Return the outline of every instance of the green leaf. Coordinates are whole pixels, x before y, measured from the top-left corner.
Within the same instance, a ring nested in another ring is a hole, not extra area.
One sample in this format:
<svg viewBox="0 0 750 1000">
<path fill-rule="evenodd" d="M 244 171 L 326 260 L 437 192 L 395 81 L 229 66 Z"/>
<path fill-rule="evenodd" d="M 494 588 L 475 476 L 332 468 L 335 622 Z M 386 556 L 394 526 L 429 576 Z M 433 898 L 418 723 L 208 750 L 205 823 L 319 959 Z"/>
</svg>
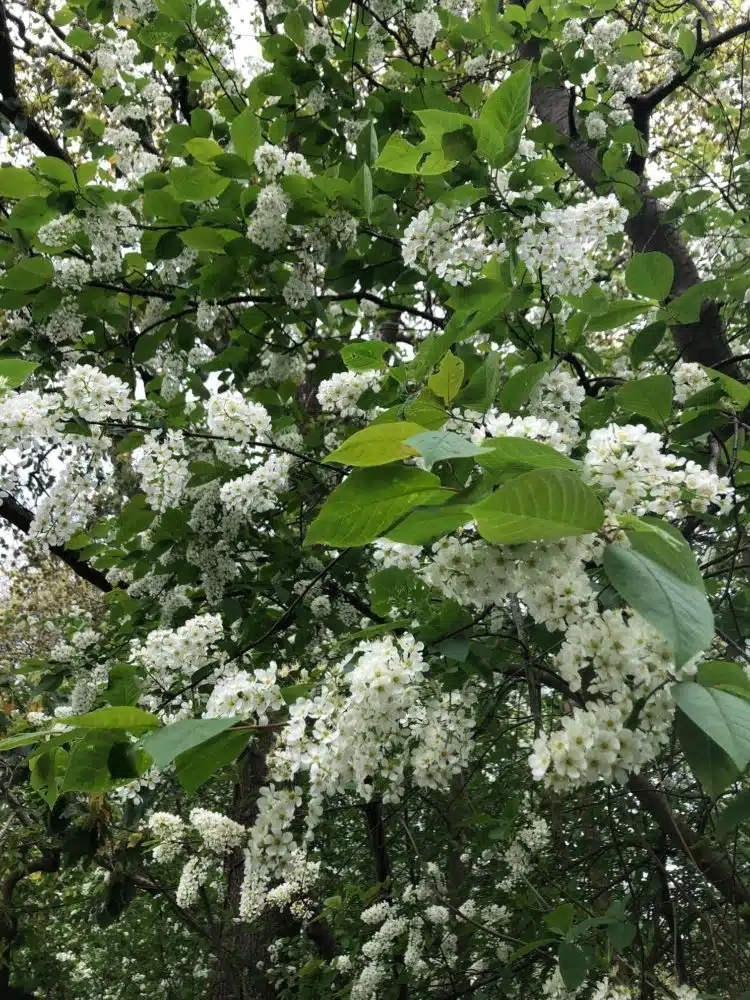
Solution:
<svg viewBox="0 0 750 1000">
<path fill-rule="evenodd" d="M 447 431 L 426 431 L 422 430 L 408 439 L 406 443 L 414 447 L 424 460 L 429 470 L 437 462 L 454 458 L 460 458 L 471 457 L 480 453 L 481 449 L 471 441 L 461 435 Z"/>
<path fill-rule="evenodd" d="M 686 715 L 679 708 L 675 715 L 675 732 L 681 749 L 689 767 L 711 797 L 716 798 L 738 778 L 740 771 L 725 751 L 719 746 L 698 726 Z"/>
<path fill-rule="evenodd" d="M 499 382 L 499 365 L 500 355 L 496 352 L 492 352 L 473 374 L 468 383 L 458 396 L 456 401 L 460 406 L 480 412 L 484 412 L 494 403 Z"/>
<path fill-rule="evenodd" d="M 672 412 L 673 384 L 671 378 L 667 375 L 654 375 L 643 379 L 627 382 L 617 390 L 617 400 L 619 405 L 628 412 L 635 413 L 660 424 L 666 424 Z"/>
<path fill-rule="evenodd" d="M 22 733 L 0 740 L 0 751 L 10 750 L 40 742 L 42 740 L 51 733 L 51 730 L 43 730 Z"/>
<path fill-rule="evenodd" d="M 253 163 L 254 154 L 263 141 L 261 129 L 259 120 L 250 108 L 246 108 L 231 122 L 230 132 L 234 148 L 238 154 L 249 163 Z"/>
<path fill-rule="evenodd" d="M 217 197 L 223 192 L 230 183 L 229 179 L 218 174 L 209 167 L 204 165 L 184 166 L 172 167 L 167 175 L 174 191 L 180 200 L 200 202 Z"/>
<path fill-rule="evenodd" d="M 669 295 L 674 279 L 674 266 L 670 258 L 661 252 L 656 251 L 637 254 L 632 257 L 626 269 L 625 280 L 626 287 L 633 293 L 653 300 L 662 301 Z"/>
<path fill-rule="evenodd" d="M 456 398 L 463 382 L 464 372 L 464 362 L 450 351 L 444 355 L 441 361 L 438 373 L 428 378 L 428 387 L 448 405 Z"/>
<path fill-rule="evenodd" d="M 463 526 L 473 519 L 469 506 L 449 503 L 441 507 L 427 507 L 413 511 L 405 518 L 387 531 L 385 536 L 393 541 L 415 545 L 427 545 Z"/>
<path fill-rule="evenodd" d="M 527 64 L 498 86 L 481 109 L 478 121 L 478 152 L 487 159 L 494 168 L 503 167 L 517 151 L 528 116 L 531 90 L 531 79 L 530 66 Z"/>
<path fill-rule="evenodd" d="M 400 466 L 356 470 L 329 496 L 307 533 L 304 545 L 323 544 L 338 547 L 347 547 L 364 545 L 383 535 L 394 522 L 415 507 L 439 502 L 447 497 L 437 477 L 422 470 Z"/>
<path fill-rule="evenodd" d="M 54 278 L 54 267 L 51 261 L 43 257 L 37 256 L 23 259 L 2 275 L 1 286 L 9 289 L 25 291 L 31 291 L 49 283 Z"/>
<path fill-rule="evenodd" d="M 235 760 L 245 748 L 252 734 L 250 730 L 233 730 L 229 729 L 214 736 L 176 757 L 174 762 L 176 775 L 180 783 L 187 793 L 191 795 L 207 780 L 221 768 Z"/>
<path fill-rule="evenodd" d="M 697 39 L 695 33 L 686 27 L 680 27 L 678 34 L 678 39 L 677 43 L 679 48 L 687 60 L 691 60 L 696 51 L 697 43 Z"/>
<path fill-rule="evenodd" d="M 603 522 L 605 512 L 595 493 L 574 473 L 568 470 L 551 468 L 534 470 L 520 475 L 499 487 L 493 494 L 470 508 L 475 518 L 480 534 L 487 540 L 504 544 L 516 544 L 596 532 Z"/>
<path fill-rule="evenodd" d="M 678 667 L 710 646 L 714 634 L 713 614 L 702 589 L 679 578 L 668 563 L 662 564 L 642 552 L 612 544 L 605 549 L 603 563 L 609 581 L 619 594 L 658 631 L 670 644 Z"/>
<path fill-rule="evenodd" d="M 719 839 L 723 839 L 732 831 L 742 824 L 750 820 L 750 789 L 744 789 L 729 801 L 717 816 L 715 822 L 716 834 Z"/>
<path fill-rule="evenodd" d="M 528 400 L 535 387 L 542 377 L 554 369 L 554 361 L 550 360 L 533 363 L 510 376 L 500 390 L 498 397 L 498 405 L 500 409 L 511 414 L 517 413 Z"/>
<path fill-rule="evenodd" d="M 21 385 L 38 367 L 37 363 L 15 358 L 4 358 L 0 357 L 0 379 L 7 388 L 15 388 Z"/>
<path fill-rule="evenodd" d="M 563 941 L 560 945 L 558 954 L 560 975 L 566 988 L 574 993 L 583 983 L 588 973 L 588 963 L 585 952 L 578 946 L 569 942 Z"/>
<path fill-rule="evenodd" d="M 667 522 L 652 516 L 640 517 L 624 513 L 619 520 L 626 533 L 631 548 L 664 567 L 684 582 L 704 592 L 703 580 L 694 553 L 685 539 L 676 527 Z"/>
<path fill-rule="evenodd" d="M 211 227 L 199 226 L 178 233 L 179 239 L 187 246 L 193 249 L 201 251 L 218 251 L 223 252 L 226 244 L 226 237 L 218 230 Z"/>
<path fill-rule="evenodd" d="M 159 719 L 154 715 L 134 706 L 126 705 L 118 705 L 101 708 L 81 716 L 75 716 L 64 719 L 66 724 L 86 729 L 123 729 L 133 731 L 148 728 L 154 728 L 159 726 Z"/>
<path fill-rule="evenodd" d="M 703 685 L 709 687 L 717 687 L 750 697 L 750 679 L 741 666 L 737 663 L 730 661 L 705 661 L 700 664 L 696 678 Z"/>
<path fill-rule="evenodd" d="M 635 336 L 630 346 L 630 358 L 633 368 L 637 368 L 645 361 L 654 354 L 661 343 L 666 332 L 666 324 L 662 322 L 654 322 L 641 329 Z"/>
<path fill-rule="evenodd" d="M 624 299 L 612 303 L 606 312 L 590 318 L 586 326 L 588 332 L 600 332 L 618 328 L 627 324 L 651 308 L 648 304 L 629 299 Z"/>
<path fill-rule="evenodd" d="M 333 452 L 326 456 L 324 461 L 360 467 L 379 466 L 418 454 L 417 446 L 407 444 L 407 439 L 424 431 L 420 425 L 410 422 L 391 422 L 371 425 L 351 436 Z"/>
<path fill-rule="evenodd" d="M 385 144 L 373 166 L 376 168 L 385 169 L 395 173 L 416 174 L 423 151 L 411 144 L 400 135 L 394 132 Z"/>
<path fill-rule="evenodd" d="M 143 747 L 159 768 L 165 767 L 177 757 L 213 738 L 241 720 L 234 718 L 220 718 L 194 719 L 182 720 L 159 729 L 143 738 L 141 742 Z"/>
<path fill-rule="evenodd" d="M 553 930 L 560 934 L 565 935 L 569 932 L 573 924 L 574 914 L 574 907 L 572 903 L 562 903 L 544 917 L 545 924 Z"/>
<path fill-rule="evenodd" d="M 73 744 L 69 754 L 60 792 L 74 791 L 92 794 L 104 792 L 111 786 L 111 778 L 108 763 L 112 740 L 103 734 L 96 734 L 89 738 L 80 740 Z"/>
<path fill-rule="evenodd" d="M 635 925 L 628 921 L 622 921 L 618 920 L 607 926 L 606 932 L 613 949 L 617 951 L 624 951 L 633 941 L 637 933 L 637 929 Z"/>
<path fill-rule="evenodd" d="M 185 148 L 198 162 L 206 164 L 210 163 L 225 151 L 221 147 L 215 140 L 210 138 L 196 137 L 185 142 Z"/>
<path fill-rule="evenodd" d="M 381 341 L 357 341 L 348 344 L 341 349 L 340 354 L 347 368 L 351 371 L 367 371 L 383 367 L 383 357 L 389 345 Z"/>
<path fill-rule="evenodd" d="M 373 187 L 372 174 L 367 163 L 363 163 L 351 183 L 353 195 L 361 205 L 365 218 L 369 220 L 371 218 L 373 207 Z"/>
<path fill-rule="evenodd" d="M 68 760 L 68 753 L 59 747 L 41 752 L 29 761 L 31 786 L 47 803 L 51 808 L 57 800 Z"/>
<path fill-rule="evenodd" d="M 674 686 L 672 690 L 674 700 L 679 709 L 708 737 L 722 749 L 740 770 L 744 770 L 750 760 L 750 701 L 719 689 L 706 687 L 694 681 L 685 681 Z"/>
<path fill-rule="evenodd" d="M 109 673 L 108 686 L 105 692 L 106 699 L 112 705 L 131 706 L 135 704 L 141 693 L 137 677 L 137 671 L 134 665 L 127 663 L 116 663 L 110 667 Z"/>
<path fill-rule="evenodd" d="M 738 405 L 742 410 L 750 405 L 750 388 L 723 372 L 701 365 L 703 369 L 709 377 L 720 385 L 726 395 Z"/>
<path fill-rule="evenodd" d="M 0 196 L 5 198 L 20 199 L 38 194 L 41 188 L 40 183 L 29 169 L 4 165 L 0 170 Z"/>
<path fill-rule="evenodd" d="M 511 469 L 520 469 L 524 471 L 536 468 L 563 468 L 576 473 L 579 469 L 579 464 L 550 446 L 531 439 L 515 437 L 497 437 L 485 440 L 478 454 L 478 462 L 486 469 L 492 471 L 507 471 Z"/>
<path fill-rule="evenodd" d="M 292 40 L 298 49 L 303 50 L 305 46 L 305 25 L 300 14 L 297 10 L 292 10 L 283 21 L 285 34 Z"/>
</svg>

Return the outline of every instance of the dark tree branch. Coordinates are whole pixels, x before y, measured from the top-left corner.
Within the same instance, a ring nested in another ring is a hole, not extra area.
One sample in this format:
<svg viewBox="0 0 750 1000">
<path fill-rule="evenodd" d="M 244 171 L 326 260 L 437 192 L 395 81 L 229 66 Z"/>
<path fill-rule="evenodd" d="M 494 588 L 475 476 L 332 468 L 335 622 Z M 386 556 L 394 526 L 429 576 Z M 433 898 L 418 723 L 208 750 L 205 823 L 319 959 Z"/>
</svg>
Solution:
<svg viewBox="0 0 750 1000">
<path fill-rule="evenodd" d="M 700 282 L 700 274 L 677 228 L 666 220 L 666 207 L 650 194 L 642 178 L 638 192 L 642 200 L 642 208 L 627 220 L 625 229 L 636 253 L 658 251 L 669 257 L 674 267 L 674 279 L 669 298 L 673 300 Z M 537 83 L 532 86 L 532 104 L 542 122 L 552 124 L 567 141 L 561 152 L 571 169 L 588 188 L 599 194 L 609 191 L 610 186 L 598 160 L 595 147 L 584 140 L 571 135 L 569 124 L 569 94 L 563 85 L 548 86 Z M 702 306 L 699 321 L 691 323 L 678 323 L 671 327 L 672 336 L 683 360 L 714 367 L 731 356 L 717 301 L 705 300 Z M 540 50 L 537 42 L 532 41 L 521 47 L 523 58 L 538 60 Z M 740 381 L 743 375 L 736 364 L 724 363 L 722 369 Z"/>
<path fill-rule="evenodd" d="M 750 906 L 750 892 L 730 863 L 713 849 L 691 828 L 672 812 L 664 796 L 642 775 L 632 775 L 628 781 L 628 788 L 642 806 L 651 816 L 680 853 L 693 862 L 706 879 L 721 895 L 726 902 L 736 905 Z"/>
<path fill-rule="evenodd" d="M 104 574 L 97 570 L 79 556 L 75 551 L 67 549 L 63 546 L 49 546 L 49 550 L 64 562 L 80 577 L 93 585 L 103 592 L 110 592 L 113 588 Z M 11 497 L 5 497 L 0 502 L 0 517 L 27 535 L 34 517 L 31 512 Z"/>
<path fill-rule="evenodd" d="M 723 44 L 746 33 L 750 32 L 750 21 L 744 21 L 698 44 L 689 66 L 666 81 L 653 87 L 644 94 L 633 99 L 634 106 L 641 108 L 649 113 L 655 109 L 658 105 L 692 77 L 699 67 L 698 57 L 709 54 Z"/>
<path fill-rule="evenodd" d="M 26 113 L 18 92 L 12 41 L 9 31 L 7 14 L 3 0 L 0 0 L 0 93 L 3 99 L 0 103 L 0 113 L 15 125 L 18 130 L 44 154 L 70 162 L 68 155 L 56 139 L 33 118 Z"/>
</svg>

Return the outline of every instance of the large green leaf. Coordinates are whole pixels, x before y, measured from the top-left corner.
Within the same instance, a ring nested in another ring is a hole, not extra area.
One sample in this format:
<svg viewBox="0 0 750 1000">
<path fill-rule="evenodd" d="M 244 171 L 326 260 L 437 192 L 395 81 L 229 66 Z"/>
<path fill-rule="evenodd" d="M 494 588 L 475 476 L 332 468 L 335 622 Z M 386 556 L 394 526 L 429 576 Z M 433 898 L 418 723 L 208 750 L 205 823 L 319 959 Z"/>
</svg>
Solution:
<svg viewBox="0 0 750 1000">
<path fill-rule="evenodd" d="M 399 134 L 393 133 L 385 144 L 373 166 L 376 168 L 385 169 L 395 173 L 416 174 L 423 151 L 410 143 Z"/>
<path fill-rule="evenodd" d="M 740 770 L 725 751 L 716 743 L 679 708 L 675 716 L 675 732 L 684 756 L 694 775 L 701 783 L 709 795 L 716 798 L 740 775 Z"/>
<path fill-rule="evenodd" d="M 449 503 L 441 507 L 426 507 L 413 511 L 386 532 L 386 537 L 393 541 L 415 545 L 426 545 L 458 529 L 473 519 L 470 509 L 467 505 Z"/>
<path fill-rule="evenodd" d="M 658 551 L 653 546 L 649 554 L 616 544 L 607 547 L 604 553 L 603 564 L 610 583 L 624 599 L 666 638 L 672 648 L 676 663 L 679 667 L 711 644 L 714 630 L 713 615 L 703 589 L 680 578 L 674 571 L 670 562 L 662 563 L 651 557 Z"/>
<path fill-rule="evenodd" d="M 262 134 L 259 121 L 254 112 L 250 108 L 246 108 L 231 122 L 230 133 L 236 152 L 248 162 L 252 162 L 256 149 L 262 144 Z"/>
<path fill-rule="evenodd" d="M 54 276 L 54 267 L 51 261 L 44 257 L 36 256 L 24 258 L 3 274 L 0 284 L 4 288 L 21 291 L 31 291 L 49 283 Z"/>
<path fill-rule="evenodd" d="M 476 520 L 480 534 L 489 541 L 512 544 L 586 534 L 598 530 L 604 520 L 604 510 L 596 495 L 574 472 L 563 469 L 536 469 L 518 476 L 501 486 L 490 496 L 470 508 Z"/>
<path fill-rule="evenodd" d="M 420 434 L 424 429 L 416 423 L 405 421 L 373 424 L 352 435 L 323 461 L 359 467 L 368 467 L 384 465 L 403 458 L 412 457 L 418 454 L 418 448 L 413 444 L 407 443 L 407 439 Z"/>
<path fill-rule="evenodd" d="M 165 767 L 180 755 L 209 740 L 228 729 L 241 720 L 229 717 L 197 719 L 182 720 L 157 730 L 143 738 L 142 745 L 158 767 Z"/>
<path fill-rule="evenodd" d="M 472 375 L 467 384 L 460 393 L 456 401 L 461 407 L 480 412 L 484 412 L 494 403 L 500 379 L 499 368 L 499 356 L 498 352 L 492 352 Z"/>
<path fill-rule="evenodd" d="M 440 483 L 437 477 L 422 470 L 400 466 L 355 470 L 328 498 L 308 531 L 304 545 L 325 544 L 338 547 L 348 547 L 364 545 L 385 534 L 388 528 L 396 521 L 415 507 L 438 503 L 449 495 L 440 489 Z"/>
<path fill-rule="evenodd" d="M 485 468 L 492 471 L 505 471 L 509 469 L 561 468 L 576 472 L 579 467 L 577 463 L 550 446 L 531 439 L 515 437 L 498 437 L 485 440 L 477 461 Z"/>
<path fill-rule="evenodd" d="M 635 413 L 661 424 L 666 423 L 670 416 L 672 408 L 673 386 L 671 378 L 667 375 L 654 375 L 643 379 L 627 382 L 617 390 L 617 400 L 620 406 L 627 412 Z"/>
<path fill-rule="evenodd" d="M 688 543 L 677 528 L 668 522 L 652 516 L 638 517 L 634 515 L 624 514 L 619 516 L 620 525 L 624 528 L 631 548 L 663 566 L 684 582 L 704 592 L 703 580 L 694 554 Z"/>
<path fill-rule="evenodd" d="M 71 748 L 67 761 L 67 765 L 60 789 L 61 792 L 74 791 L 92 794 L 105 791 L 111 786 L 111 778 L 108 766 L 108 760 L 113 740 L 102 733 L 76 742 Z"/>
<path fill-rule="evenodd" d="M 541 361 L 525 366 L 522 370 L 515 373 L 509 377 L 500 390 L 498 397 L 498 404 L 501 410 L 511 413 L 517 412 L 528 400 L 535 387 L 542 377 L 554 368 L 554 361 Z"/>
<path fill-rule="evenodd" d="M 65 719 L 66 724 L 86 729 L 123 729 L 132 731 L 159 727 L 159 721 L 157 717 L 143 710 L 131 705 L 117 705 L 104 707 L 81 716 L 75 716 Z"/>
<path fill-rule="evenodd" d="M 673 689 L 674 700 L 680 710 L 711 740 L 720 747 L 740 770 L 744 770 L 750 760 L 750 701 L 717 688 L 707 687 L 694 681 L 686 681 L 676 685 Z"/>
<path fill-rule="evenodd" d="M 39 367 L 37 363 L 15 358 L 0 358 L 0 380 L 9 388 L 15 388 L 22 384 L 34 370 Z"/>
<path fill-rule="evenodd" d="M 738 826 L 750 820 L 750 789 L 744 789 L 727 802 L 716 818 L 715 824 L 717 837 L 722 839 Z"/>
<path fill-rule="evenodd" d="M 628 290 L 637 295 L 656 300 L 663 300 L 669 295 L 674 279 L 674 266 L 670 258 L 658 251 L 637 254 L 631 258 L 625 273 L 625 283 Z"/>
<path fill-rule="evenodd" d="M 196 165 L 192 166 L 174 167 L 170 170 L 168 175 L 172 188 L 180 200 L 200 202 L 219 196 L 230 183 L 229 179 L 218 174 L 207 165 Z"/>
<path fill-rule="evenodd" d="M 0 168 L 0 197 L 15 199 L 19 199 L 35 195 L 40 191 L 41 184 L 27 168 L 4 166 Z"/>
<path fill-rule="evenodd" d="M 561 977 L 567 989 L 573 994 L 585 980 L 588 970 L 588 962 L 585 952 L 577 945 L 563 940 L 559 948 L 559 968 Z"/>
<path fill-rule="evenodd" d="M 437 462 L 454 458 L 462 458 L 471 457 L 479 454 L 481 449 L 467 438 L 453 432 L 439 430 L 441 431 L 421 431 L 408 439 L 407 444 L 415 449 L 422 458 L 429 470 Z"/>
<path fill-rule="evenodd" d="M 428 378 L 428 387 L 449 406 L 456 397 L 462 385 L 464 374 L 464 362 L 451 352 L 447 352 L 442 359 L 437 373 Z"/>
<path fill-rule="evenodd" d="M 221 768 L 235 760 L 244 749 L 252 733 L 249 729 L 239 730 L 229 729 L 214 736 L 177 756 L 174 761 L 177 778 L 187 793 L 192 794 L 209 778 Z"/>
<path fill-rule="evenodd" d="M 530 65 L 525 65 L 497 87 L 481 109 L 478 124 L 478 152 L 487 159 L 493 167 L 503 167 L 513 156 L 518 148 L 528 116 L 531 90 L 531 80 Z"/>
</svg>

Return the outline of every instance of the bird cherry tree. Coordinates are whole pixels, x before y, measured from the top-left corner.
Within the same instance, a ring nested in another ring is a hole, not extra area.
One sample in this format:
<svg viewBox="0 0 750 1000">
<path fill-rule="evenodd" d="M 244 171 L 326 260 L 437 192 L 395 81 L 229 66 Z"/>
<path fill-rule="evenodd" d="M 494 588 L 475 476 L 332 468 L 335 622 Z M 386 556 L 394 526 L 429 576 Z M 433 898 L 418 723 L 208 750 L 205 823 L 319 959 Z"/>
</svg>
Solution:
<svg viewBox="0 0 750 1000">
<path fill-rule="evenodd" d="M 268 0 L 226 11 L 214 0 L 0 0 L 0 317 L 0 518 L 46 559 L 62 560 L 88 587 L 86 602 L 34 601 L 35 643 L 5 643 L 1 803 L 7 873 L 0 916 L 0 985 L 12 996 L 235 1000 L 298 998 L 676 1000 L 739 996 L 748 980 L 750 703 L 747 500 L 748 199 L 750 154 L 745 99 L 746 4 L 433 0 Z"/>
</svg>

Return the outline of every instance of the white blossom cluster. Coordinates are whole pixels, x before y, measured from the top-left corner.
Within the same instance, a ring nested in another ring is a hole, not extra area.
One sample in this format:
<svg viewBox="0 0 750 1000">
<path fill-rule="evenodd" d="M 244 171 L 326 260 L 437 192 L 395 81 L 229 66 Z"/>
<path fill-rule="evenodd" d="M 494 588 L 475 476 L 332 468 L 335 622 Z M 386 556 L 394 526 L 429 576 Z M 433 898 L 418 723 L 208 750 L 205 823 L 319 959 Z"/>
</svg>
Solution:
<svg viewBox="0 0 750 1000">
<path fill-rule="evenodd" d="M 734 494 L 728 479 L 701 467 L 696 462 L 662 451 L 660 436 L 641 425 L 611 425 L 594 429 L 589 436 L 584 463 L 584 474 L 592 484 L 608 491 L 607 505 L 617 512 L 651 513 L 678 518 L 690 513 L 702 513 L 715 504 L 722 512 L 732 507 Z"/>
<path fill-rule="evenodd" d="M 680 361 L 672 372 L 672 376 L 674 387 L 674 398 L 677 403 L 684 404 L 690 397 L 711 385 L 712 381 L 701 364 Z"/>
<path fill-rule="evenodd" d="M 65 405 L 86 420 L 97 423 L 110 420 L 121 421 L 127 417 L 132 406 L 129 386 L 118 377 L 105 374 L 91 365 L 78 364 L 69 369 L 61 378 L 61 388 Z"/>
<path fill-rule="evenodd" d="M 0 394 L 0 448 L 15 447 L 57 436 L 60 417 L 60 399 L 52 394 L 43 394 L 36 390 Z"/>
<path fill-rule="evenodd" d="M 530 215 L 524 219 L 524 230 L 516 246 L 518 255 L 534 275 L 538 274 L 549 295 L 584 295 L 596 275 L 597 252 L 609 236 L 622 232 L 628 213 L 611 195 L 604 198 L 592 198 L 581 204 L 557 208 L 547 205 L 538 216 Z"/>
<path fill-rule="evenodd" d="M 430 49 L 439 30 L 440 30 L 441 24 L 439 16 L 434 8 L 428 6 L 414 15 L 411 20 L 411 27 L 415 42 L 420 49 Z"/>
<path fill-rule="evenodd" d="M 169 430 L 163 435 L 156 431 L 149 433 L 144 443 L 135 450 L 132 457 L 133 468 L 139 479 L 141 488 L 146 496 L 149 506 L 154 510 L 163 512 L 179 504 L 190 477 L 187 446 L 181 431 Z"/>
<path fill-rule="evenodd" d="M 143 641 L 134 640 L 131 649 L 131 661 L 142 665 L 148 677 L 163 690 L 168 690 L 177 680 L 189 681 L 195 672 L 212 660 L 221 660 L 222 656 L 216 647 L 223 637 L 223 627 L 220 614 L 203 614 L 191 619 L 177 629 L 156 629 L 149 633 Z"/>
<path fill-rule="evenodd" d="M 478 275 L 485 264 L 493 254 L 504 252 L 502 247 L 489 245 L 484 234 L 475 221 L 464 216 L 459 210 L 441 205 L 433 205 L 418 214 L 405 230 L 402 245 L 402 255 L 405 263 L 424 275 L 435 275 L 452 285 L 468 284 Z"/>
<path fill-rule="evenodd" d="M 207 425 L 210 432 L 218 437 L 226 438 L 238 443 L 250 443 L 255 440 L 268 441 L 271 429 L 271 420 L 265 408 L 260 404 L 247 399 L 237 390 L 229 390 L 224 392 L 212 395 L 207 404 Z"/>
<path fill-rule="evenodd" d="M 343 417 L 357 417 L 366 416 L 367 412 L 359 406 L 359 399 L 365 391 L 370 390 L 376 391 L 380 387 L 381 373 L 376 370 L 361 372 L 348 371 L 335 373 L 329 378 L 321 382 L 317 391 L 317 398 L 323 411 L 327 413 L 336 413 Z"/>
<path fill-rule="evenodd" d="M 272 660 L 266 668 L 256 668 L 251 674 L 244 670 L 224 673 L 214 687 L 209 697 L 204 715 L 208 718 L 217 717 L 233 717 L 244 720 L 253 719 L 263 726 L 269 722 L 269 713 L 278 711 L 285 704 L 277 680 L 277 664 Z"/>
<path fill-rule="evenodd" d="M 247 838 L 247 831 L 245 827 L 220 813 L 203 808 L 194 808 L 189 815 L 189 822 L 197 832 L 205 848 L 212 853 L 222 856 L 241 846 Z"/>
<path fill-rule="evenodd" d="M 380 900 L 363 910 L 360 917 L 370 934 L 353 961 L 349 955 L 338 956 L 334 965 L 338 971 L 351 974 L 356 969 L 350 993 L 353 1000 L 371 1000 L 380 996 L 382 986 L 390 981 L 392 965 L 396 959 L 402 962 L 413 979 L 428 996 L 439 983 L 449 984 L 458 959 L 458 936 L 471 934 L 469 977 L 475 977 L 483 972 L 487 956 L 505 958 L 504 943 L 497 944 L 510 921 L 510 910 L 495 903 L 486 904 L 469 895 L 459 907 L 452 905 L 444 877 L 435 864 L 429 861 L 420 880 L 407 885 L 401 894 L 392 900 Z"/>
<path fill-rule="evenodd" d="M 289 475 L 294 457 L 283 453 L 272 455 L 252 472 L 224 484 L 221 488 L 220 499 L 227 511 L 246 517 L 254 513 L 260 513 L 272 510 L 278 502 L 278 495 L 289 488 Z"/>
</svg>

